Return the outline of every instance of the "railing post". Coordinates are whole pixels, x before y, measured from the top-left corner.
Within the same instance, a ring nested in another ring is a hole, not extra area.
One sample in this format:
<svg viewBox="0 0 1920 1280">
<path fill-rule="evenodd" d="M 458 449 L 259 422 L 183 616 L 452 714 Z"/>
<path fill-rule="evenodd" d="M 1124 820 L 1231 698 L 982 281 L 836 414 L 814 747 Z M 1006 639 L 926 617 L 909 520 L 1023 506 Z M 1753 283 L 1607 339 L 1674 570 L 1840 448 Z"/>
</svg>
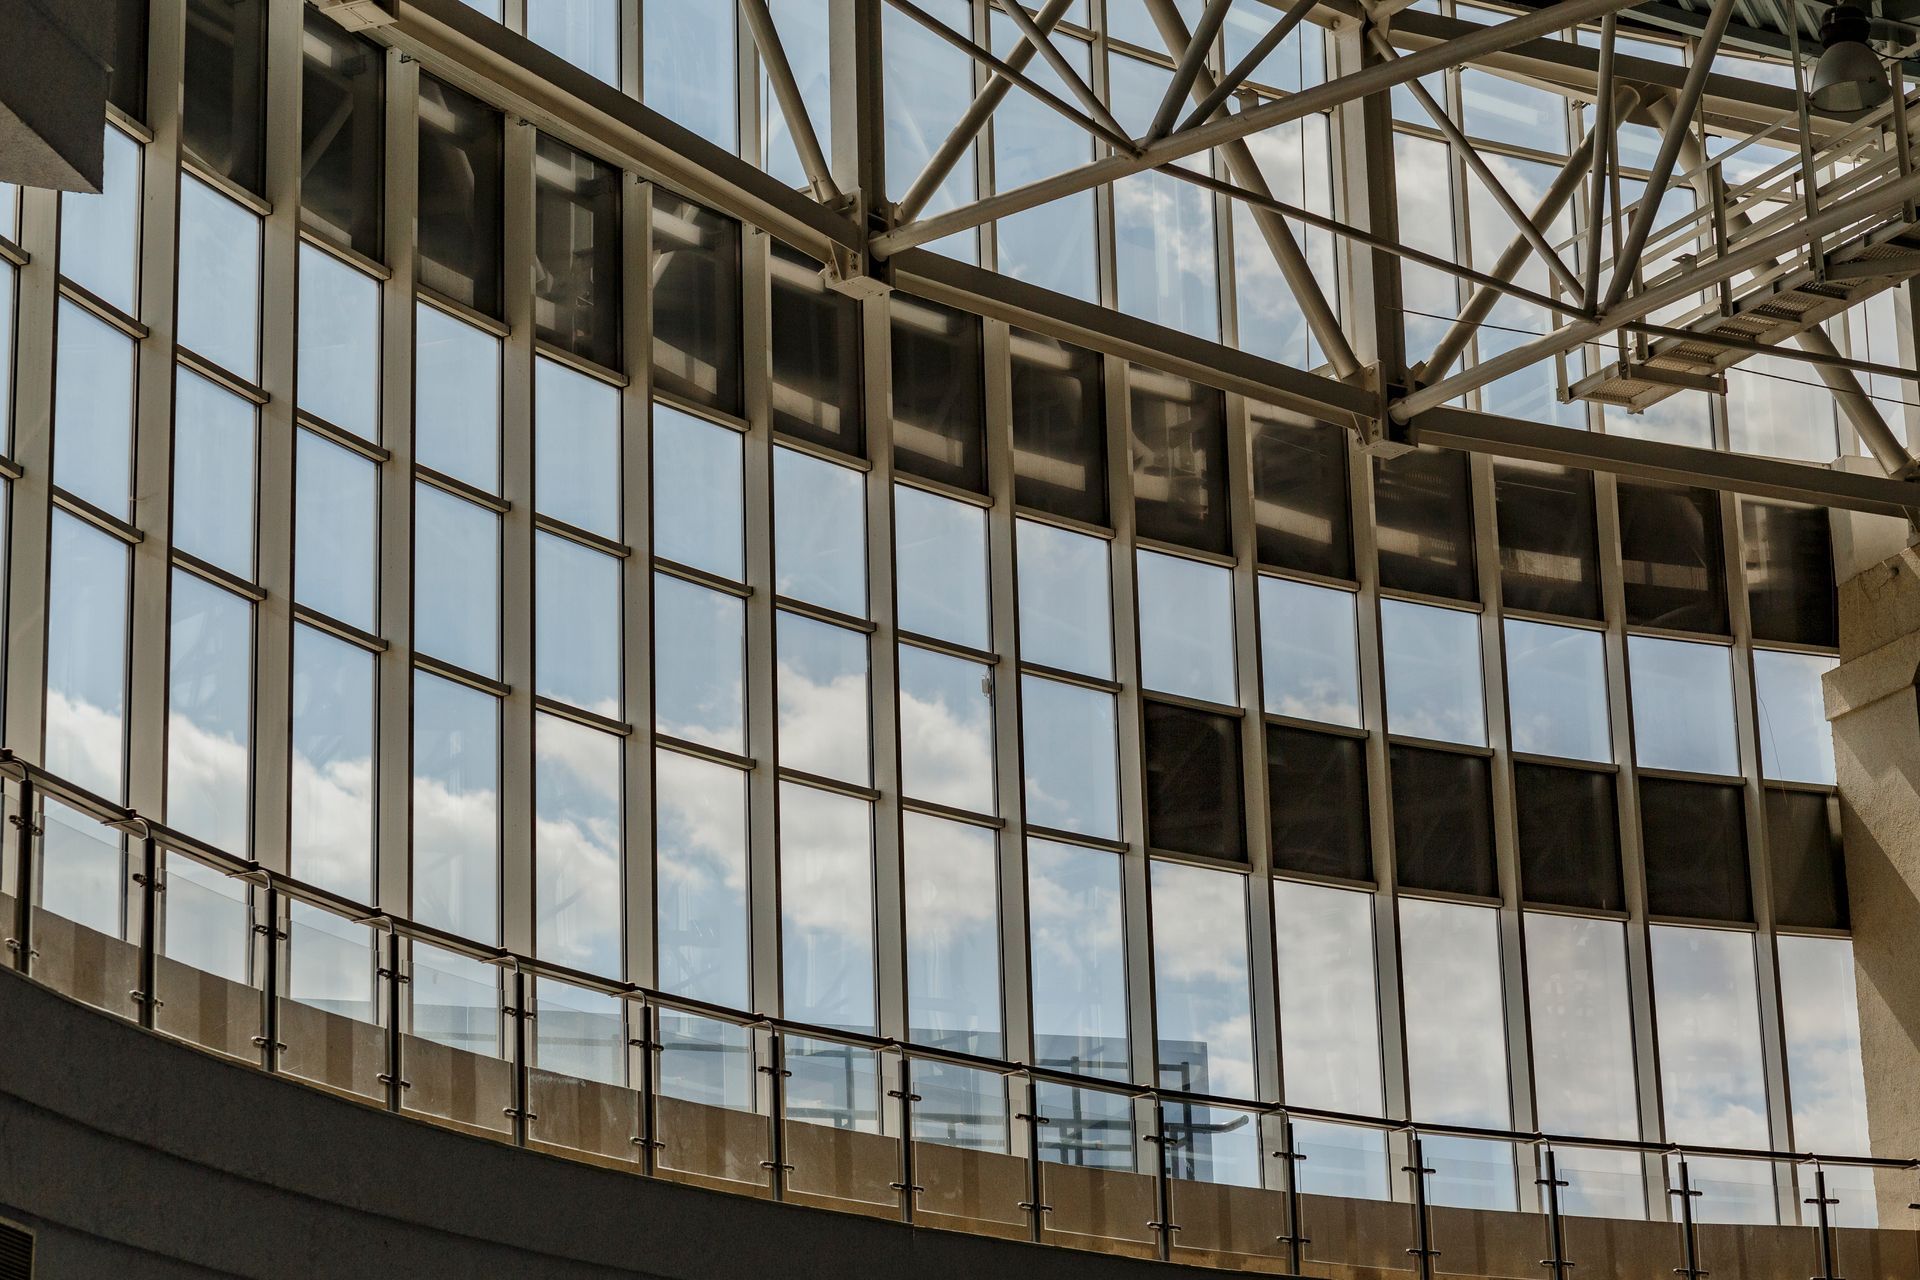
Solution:
<svg viewBox="0 0 1920 1280">
<path fill-rule="evenodd" d="M 510 1012 L 514 1025 L 513 1045 L 512 1101 L 508 1111 L 513 1121 L 513 1138 L 515 1146 L 527 1146 L 529 1120 L 536 1118 L 529 1112 L 528 1023 L 531 1016 L 526 1006 L 527 986 L 525 973 L 516 966 L 513 972 L 513 1000 Z"/>
<path fill-rule="evenodd" d="M 280 944 L 288 936 L 280 927 L 280 894 L 269 879 L 264 888 L 264 923 L 255 923 L 255 932 L 264 939 L 265 952 L 262 962 L 262 1034 L 255 1038 L 261 1053 L 261 1067 L 268 1072 L 278 1072 L 278 1052 L 285 1047 L 279 1040 L 279 1008 L 278 997 L 280 962 Z"/>
<path fill-rule="evenodd" d="M 1678 1197 L 1680 1202 L 1684 1266 L 1675 1270 L 1687 1280 L 1699 1280 L 1709 1274 L 1699 1266 L 1698 1246 L 1692 1202 L 1703 1193 L 1691 1187 L 1688 1164 L 1683 1154 L 1677 1158 L 1679 1186 L 1669 1189 L 1668 1195 Z"/>
<path fill-rule="evenodd" d="M 664 1144 L 657 1138 L 658 1112 L 655 1090 L 656 1055 L 661 1051 L 655 1008 L 650 1001 L 642 1001 L 639 1010 L 641 1022 L 640 1036 L 629 1039 L 629 1045 L 640 1050 L 641 1064 L 639 1087 L 640 1093 L 640 1132 L 634 1139 L 641 1152 L 641 1173 L 653 1177 L 658 1170 L 657 1152 Z"/>
<path fill-rule="evenodd" d="M 759 1065 L 758 1070 L 769 1078 L 769 1159 L 760 1162 L 769 1172 L 769 1185 L 771 1196 L 776 1202 L 784 1200 L 786 1189 L 786 1175 L 792 1168 L 785 1160 L 784 1114 L 785 1102 L 785 1082 L 790 1073 L 784 1064 L 783 1039 L 780 1029 L 775 1025 L 768 1030 L 769 1062 Z"/>
<path fill-rule="evenodd" d="M 1289 1274 L 1303 1274 L 1304 1247 L 1311 1239 L 1304 1232 L 1302 1220 L 1302 1204 L 1297 1164 L 1307 1158 L 1297 1148 L 1292 1118 L 1283 1113 L 1281 1117 L 1282 1149 L 1273 1153 L 1282 1163 L 1283 1192 L 1287 1216 L 1287 1234 L 1276 1236 L 1275 1241 L 1287 1245 Z"/>
<path fill-rule="evenodd" d="M 1803 1202 L 1816 1206 L 1820 1271 L 1815 1280 L 1840 1280 L 1836 1275 L 1836 1252 L 1829 1207 L 1838 1203 L 1837 1199 L 1828 1197 L 1824 1170 L 1816 1164 L 1814 1173 L 1815 1181 L 1815 1196 Z"/>
<path fill-rule="evenodd" d="M 1040 1127 L 1048 1123 L 1048 1119 L 1039 1113 L 1037 1083 L 1030 1074 L 1023 1074 L 1027 1092 L 1027 1111 L 1016 1116 L 1027 1123 L 1027 1171 L 1028 1199 L 1018 1206 L 1029 1212 L 1030 1240 L 1036 1243 L 1041 1242 L 1044 1222 L 1043 1215 L 1051 1209 L 1043 1200 L 1043 1187 L 1039 1133 Z"/>
<path fill-rule="evenodd" d="M 1416 1274 L 1423 1280 L 1434 1280 L 1433 1262 L 1439 1251 L 1432 1247 L 1431 1226 L 1427 1196 L 1426 1177 L 1434 1171 L 1424 1165 L 1422 1142 L 1417 1133 L 1409 1133 L 1410 1163 L 1401 1170 L 1411 1175 L 1416 1241 L 1414 1246 L 1406 1251 L 1416 1261 Z"/>
<path fill-rule="evenodd" d="M 902 1221 L 911 1224 L 914 1219 L 917 1193 L 924 1189 L 916 1184 L 913 1147 L 913 1104 L 922 1098 L 912 1090 L 910 1058 L 903 1051 L 899 1056 L 898 1087 L 889 1091 L 889 1096 L 899 1101 L 899 1123 L 900 1137 L 899 1180 L 891 1185 L 900 1193 Z"/>
<path fill-rule="evenodd" d="M 1161 1261 L 1170 1261 L 1173 1242 L 1172 1235 L 1180 1229 L 1173 1221 L 1168 1151 L 1171 1141 L 1167 1134 L 1163 1101 L 1156 1091 L 1152 1098 L 1152 1109 L 1155 1132 L 1145 1138 L 1156 1148 L 1155 1184 L 1156 1188 L 1157 1220 L 1147 1225 L 1156 1232 L 1158 1240 L 1158 1255 Z"/>
<path fill-rule="evenodd" d="M 14 936 L 8 941 L 13 953 L 13 968 L 22 975 L 30 975 L 33 952 L 32 941 L 33 901 L 35 893 L 35 872 L 33 838 L 39 830 L 35 814 L 35 788 L 30 776 L 24 776 L 19 789 L 20 811 L 9 818 L 17 830 L 16 855 L 18 862 L 17 897 L 15 907 Z"/>
<path fill-rule="evenodd" d="M 402 973 L 400 936 L 391 925 L 387 931 L 385 964 L 376 969 L 377 975 L 387 979 L 385 1033 L 387 1068 L 377 1079 L 386 1086 L 388 1111 L 397 1113 L 402 1109 L 404 1089 L 410 1087 L 403 1074 L 403 1041 L 401 1027 L 403 1007 L 401 987 L 410 980 Z"/>
<path fill-rule="evenodd" d="M 1550 1145 L 1544 1148 L 1544 1176 L 1536 1180 L 1536 1184 L 1546 1189 L 1549 1257 L 1541 1262 L 1554 1280 L 1566 1280 L 1573 1264 L 1565 1258 L 1564 1227 L 1560 1204 L 1560 1189 L 1570 1184 L 1558 1178 L 1556 1154 Z"/>
<path fill-rule="evenodd" d="M 142 868 L 136 877 L 142 896 L 142 925 L 140 941 L 138 990 L 133 994 L 139 1009 L 139 1025 L 152 1031 L 157 1021 L 157 960 L 159 941 L 159 895 L 164 887 L 159 881 L 159 857 L 155 839 L 149 834 L 142 839 Z"/>
</svg>

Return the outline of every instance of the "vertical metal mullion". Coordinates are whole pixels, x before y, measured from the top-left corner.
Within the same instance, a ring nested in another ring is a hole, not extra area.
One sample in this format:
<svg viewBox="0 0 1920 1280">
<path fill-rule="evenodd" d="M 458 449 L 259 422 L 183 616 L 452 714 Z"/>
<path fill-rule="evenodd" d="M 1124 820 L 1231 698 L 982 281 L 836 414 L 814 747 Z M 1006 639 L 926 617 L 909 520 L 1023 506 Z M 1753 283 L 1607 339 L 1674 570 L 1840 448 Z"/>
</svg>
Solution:
<svg viewBox="0 0 1920 1280">
<path fill-rule="evenodd" d="M 650 987 L 657 985 L 656 894 L 654 835 L 653 689 L 650 664 L 652 625 L 651 535 L 651 370 L 652 344 L 650 255 L 652 187 L 636 175 L 623 175 L 621 337 L 628 383 L 621 393 L 622 537 L 630 553 L 621 563 L 623 716 L 633 729 L 623 746 L 624 973 L 629 980 Z"/>
<path fill-rule="evenodd" d="M 21 478 L 8 485 L 8 538 L 6 550 L 5 742 L 24 752 L 41 754 L 44 728 L 56 316 L 59 304 L 57 277 L 59 194 L 48 189 L 22 188 L 20 210 L 21 245 L 31 260 L 16 270 L 13 329 L 15 337 L 11 456 L 23 468 Z M 16 892 L 12 878 L 6 880 L 7 892 Z"/>
<path fill-rule="evenodd" d="M 267 25 L 266 193 L 272 210 L 263 227 L 262 276 L 261 385 L 270 398 L 257 414 L 258 464 L 256 581 L 267 597 L 253 609 L 256 639 L 255 678 L 253 857 L 269 870 L 290 873 L 289 847 L 293 641 L 292 623 L 296 328 L 302 152 L 302 91 L 304 7 L 269 6 Z"/>
<path fill-rule="evenodd" d="M 643 91 L 643 37 L 642 28 L 643 16 L 640 4 L 629 3 L 620 5 L 620 51 L 618 73 L 618 81 L 622 92 L 635 100 L 641 100 Z"/>
<path fill-rule="evenodd" d="M 895 561 L 893 551 L 893 500 L 892 389 L 890 347 L 890 299 L 882 297 L 863 301 L 860 306 L 864 353 L 863 391 L 870 472 L 867 477 L 867 549 L 870 616 L 876 628 L 869 638 L 873 786 L 880 795 L 873 812 L 876 1010 L 880 1034 L 907 1039 L 905 897 L 899 744 L 898 652 L 895 621 Z"/>
<path fill-rule="evenodd" d="M 500 677 L 510 691 L 500 704 L 500 942 L 523 956 L 536 954 L 533 753 L 533 439 L 535 194 L 534 163 L 536 131 L 529 121 L 506 119 L 504 152 L 503 307 L 509 333 L 502 343 L 500 466 L 501 494 L 510 507 L 500 518 Z"/>
<path fill-rule="evenodd" d="M 777 693 L 775 677 L 775 637 L 771 407 L 770 236 L 748 227 L 743 237 L 743 332 L 745 406 L 749 429 L 744 445 L 746 575 L 751 594 L 746 603 L 746 695 L 749 753 L 755 762 L 748 784 L 752 1006 L 757 1012 L 782 1009 L 781 904 L 779 885 Z"/>
<path fill-rule="evenodd" d="M 391 49 L 386 55 L 386 107 L 384 215 L 386 253 L 391 275 L 382 285 L 380 441 L 390 455 L 380 468 L 379 628 L 389 647 L 377 657 L 378 693 L 376 776 L 376 904 L 381 910 L 404 916 L 410 914 L 411 859 L 412 577 L 414 364 L 416 255 L 413 234 L 418 203 L 417 128 L 420 64 Z"/>
</svg>

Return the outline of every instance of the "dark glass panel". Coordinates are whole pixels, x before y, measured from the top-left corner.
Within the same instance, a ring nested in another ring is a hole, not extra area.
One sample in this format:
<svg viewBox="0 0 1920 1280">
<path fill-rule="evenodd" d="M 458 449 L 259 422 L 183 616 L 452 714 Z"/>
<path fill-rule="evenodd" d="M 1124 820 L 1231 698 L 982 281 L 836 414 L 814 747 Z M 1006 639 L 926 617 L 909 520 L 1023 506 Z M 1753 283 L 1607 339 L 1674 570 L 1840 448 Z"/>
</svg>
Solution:
<svg viewBox="0 0 1920 1280">
<path fill-rule="evenodd" d="M 1846 929 L 1850 924 L 1846 874 L 1835 800 L 1826 793 L 1769 788 L 1765 793 L 1765 811 L 1772 870 L 1772 892 L 1776 924 L 1787 927 Z"/>
<path fill-rule="evenodd" d="M 1837 593 L 1832 555 L 1830 517 L 1824 508 L 1747 498 L 1741 500 L 1745 572 L 1753 634 L 1759 640 L 1826 645 L 1838 644 Z"/>
<path fill-rule="evenodd" d="M 1102 357 L 1097 353 L 1017 329 L 1010 336 L 1012 419 L 1016 503 L 1094 525 L 1105 525 L 1108 519 L 1105 430 L 1102 402 Z"/>
<path fill-rule="evenodd" d="M 424 75 L 419 86 L 419 197 L 417 242 L 419 283 L 488 315 L 501 315 L 502 191 L 502 116 L 471 96 Z"/>
<path fill-rule="evenodd" d="M 860 308 L 857 300 L 826 287 L 819 262 L 776 242 L 771 251 L 771 319 L 772 423 L 776 430 L 855 455 L 865 454 L 862 401 Z"/>
<path fill-rule="evenodd" d="M 1144 703 L 1147 807 L 1149 844 L 1156 849 L 1245 862 L 1246 854 L 1239 722 L 1234 718 L 1148 700 Z"/>
<path fill-rule="evenodd" d="M 110 70 L 107 92 L 109 102 L 132 118 L 144 121 L 146 117 L 146 82 L 148 47 L 148 12 L 150 0 L 113 0 L 114 28 Z"/>
<path fill-rule="evenodd" d="M 741 233 L 739 223 L 658 187 L 653 192 L 653 266 L 654 385 L 694 403 L 736 414 L 741 411 Z"/>
<path fill-rule="evenodd" d="M 980 319 L 976 316 L 896 293 L 891 298 L 891 349 L 895 468 L 901 471 L 979 492 L 986 491 L 984 448 L 984 393 Z"/>
<path fill-rule="evenodd" d="M 369 41 L 347 33 L 310 6 L 305 12 L 302 82 L 302 165 L 301 200 L 306 226 L 336 242 L 376 259 L 380 257 L 384 158 L 383 51 Z"/>
<path fill-rule="evenodd" d="M 1254 510 L 1259 560 L 1264 564 L 1341 579 L 1353 578 L 1346 435 L 1344 429 L 1264 405 L 1254 405 L 1250 422 Z"/>
<path fill-rule="evenodd" d="M 1612 774 L 1522 763 L 1515 765 L 1515 790 L 1522 891 L 1525 902 L 1597 910 L 1625 910 L 1614 780 Z"/>
<path fill-rule="evenodd" d="M 1658 916 L 1743 922 L 1753 918 L 1741 788 L 1645 776 L 1639 781 L 1649 913 Z"/>
<path fill-rule="evenodd" d="M 1224 554 L 1231 554 L 1223 398 L 1218 391 L 1175 376 L 1136 366 L 1130 372 L 1131 439 L 1136 525 L 1138 536 Z"/>
<path fill-rule="evenodd" d="M 1728 633 L 1723 546 L 1718 498 L 1711 490 L 1622 481 L 1618 487 L 1619 517 L 1627 620 L 1632 624 L 1717 634 Z"/>
<path fill-rule="evenodd" d="M 1366 881 L 1373 878 L 1368 822 L 1365 746 L 1364 740 L 1278 725 L 1267 726 L 1268 782 L 1273 867 L 1280 870 Z"/>
<path fill-rule="evenodd" d="M 1385 588 L 1470 601 L 1478 597 L 1473 539 L 1472 499 L 1467 455 L 1449 450 L 1420 448 L 1396 458 L 1375 460 L 1375 503 L 1380 583 Z"/>
<path fill-rule="evenodd" d="M 543 135 L 537 138 L 535 164 L 535 324 L 539 338 L 609 368 L 619 369 L 620 363 L 621 244 L 620 171 Z"/>
<path fill-rule="evenodd" d="M 1499 894 L 1490 809 L 1490 768 L 1486 757 L 1397 746 L 1391 748 L 1392 793 L 1397 873 L 1401 887 L 1493 897 Z"/>
<path fill-rule="evenodd" d="M 1508 608 L 1594 619 L 1601 618 L 1597 540 L 1591 472 L 1525 461 L 1500 459 L 1493 462 L 1503 601 Z"/>
<path fill-rule="evenodd" d="M 265 78 L 264 45 L 267 0 L 187 0 L 184 90 L 180 136 L 185 149 L 214 171 L 251 191 L 264 190 L 264 110 Z"/>
</svg>

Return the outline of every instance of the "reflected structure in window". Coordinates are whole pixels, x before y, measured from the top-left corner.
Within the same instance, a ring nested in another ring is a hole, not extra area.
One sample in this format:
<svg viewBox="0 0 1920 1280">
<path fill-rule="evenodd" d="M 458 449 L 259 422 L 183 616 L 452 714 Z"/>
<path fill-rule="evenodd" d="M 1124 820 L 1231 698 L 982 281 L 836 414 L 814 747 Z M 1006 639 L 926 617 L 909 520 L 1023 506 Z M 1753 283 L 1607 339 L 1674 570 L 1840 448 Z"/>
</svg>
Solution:
<svg viewBox="0 0 1920 1280">
<path fill-rule="evenodd" d="M 430 76 L 421 76 L 419 90 L 419 148 L 417 182 L 421 195 L 416 234 L 418 281 L 424 286 L 487 315 L 501 315 L 503 211 L 502 190 L 503 157 L 502 116 L 476 99 Z"/>
<path fill-rule="evenodd" d="M 741 229 L 739 223 L 656 186 L 652 196 L 653 381 L 656 388 L 703 407 L 733 414 L 742 412 L 741 335 L 742 330 Z"/>
<path fill-rule="evenodd" d="M 621 171 L 542 134 L 536 138 L 534 164 L 534 318 L 536 337 L 612 370 L 621 367 Z M 557 0 L 535 0 L 542 7 L 551 7 Z M 606 46 L 617 52 L 617 39 Z"/>
</svg>

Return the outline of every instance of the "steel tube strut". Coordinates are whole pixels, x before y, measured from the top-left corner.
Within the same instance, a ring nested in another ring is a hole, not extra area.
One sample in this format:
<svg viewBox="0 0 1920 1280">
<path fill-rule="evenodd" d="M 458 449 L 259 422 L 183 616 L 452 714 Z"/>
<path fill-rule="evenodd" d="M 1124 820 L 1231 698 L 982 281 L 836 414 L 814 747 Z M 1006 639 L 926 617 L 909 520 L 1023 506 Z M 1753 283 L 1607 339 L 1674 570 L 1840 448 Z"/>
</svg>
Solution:
<svg viewBox="0 0 1920 1280">
<path fill-rule="evenodd" d="M 1467 165 L 1518 230 L 1519 235 L 1541 259 L 1551 274 L 1575 297 L 1579 296 L 1581 283 L 1532 220 L 1513 198 L 1463 132 L 1418 79 L 1406 86 L 1454 148 L 1460 152 Z M 1368 29 L 1369 40 L 1385 61 L 1392 62 L 1401 56 L 1376 26 Z"/>
<path fill-rule="evenodd" d="M 1585 311 L 1597 310 L 1601 235 L 1607 206 L 1608 176 L 1612 163 L 1616 114 L 1613 109 L 1614 54 L 1617 16 L 1609 13 L 1602 21 L 1595 117 L 1591 136 L 1594 149 L 1590 170 L 1592 178 L 1588 203 L 1583 286 L 1580 294 Z"/>
<path fill-rule="evenodd" d="M 768 75 L 815 198 L 824 204 L 837 204 L 844 198 L 831 173 L 830 165 L 820 143 L 765 0 L 740 0 L 740 7 Z"/>
<path fill-rule="evenodd" d="M 1250 204 L 1250 212 L 1304 316 L 1309 328 L 1327 358 L 1336 377 L 1349 378 L 1362 367 L 1290 227 L 1274 210 Z M 1220 150 L 1236 182 L 1257 196 L 1271 200 L 1273 195 L 1248 144 L 1233 140 Z M 1146 0 L 1150 13 L 1170 51 L 1194 42 L 1172 0 Z M 1190 87 L 1195 98 L 1204 101 L 1215 88 L 1211 72 L 1203 66 L 1196 68 Z"/>
<path fill-rule="evenodd" d="M 1687 125 L 1698 106 L 1718 46 L 1732 16 L 1735 0 L 1716 0 L 1693 55 L 1695 59 L 1680 91 L 1673 122 L 1664 129 L 1660 145 L 1621 250 L 1613 264 L 1612 275 L 1600 309 L 1611 309 L 1624 298 L 1635 277 L 1643 251 L 1658 216 L 1658 210 L 1680 154 L 1684 136 L 1691 131 Z"/>
<path fill-rule="evenodd" d="M 1313 10 L 1317 0 L 1296 0 L 1293 4 L 1222 78 L 1212 91 L 1206 94 L 1181 122 L 1179 128 L 1184 130 L 1211 118 L 1215 112 Z"/>
<path fill-rule="evenodd" d="M 905 222 L 916 218 L 967 150 L 1012 86 L 1012 80 L 997 71 L 978 94 L 947 136 L 936 149 L 897 205 L 897 216 Z M 1044 35 L 1052 30 L 1074 0 L 1049 0 L 1035 20 L 1036 27 Z M 1005 61 L 1013 70 L 1023 70 L 1038 51 L 1029 40 L 1011 51 Z"/>
<path fill-rule="evenodd" d="M 1029 43 L 1037 49 L 1043 58 L 1080 101 L 1092 118 L 1111 131 L 1124 137 L 1128 135 L 1090 86 L 1036 25 L 1020 3 L 1006 5 L 1005 11 Z"/>
<path fill-rule="evenodd" d="M 1133 156 L 1117 155 L 887 231 L 873 238 L 870 247 L 875 257 L 885 256 L 1153 168 L 1391 88 L 1430 73 L 1497 53 L 1527 41 L 1632 6 L 1638 0 L 1562 0 L 1555 4 L 1400 58 L 1397 62 L 1377 64 L 1245 111 L 1233 113 L 1176 133 Z"/>
<path fill-rule="evenodd" d="M 1150 144 L 1166 136 L 1173 128 L 1180 103 L 1195 85 L 1196 77 L 1205 65 L 1208 52 L 1224 20 L 1231 0 L 1211 0 L 1184 46 L 1184 52 L 1177 52 L 1178 63 L 1143 141 Z M 1176 52 L 1170 45 L 1169 53 Z"/>
</svg>

